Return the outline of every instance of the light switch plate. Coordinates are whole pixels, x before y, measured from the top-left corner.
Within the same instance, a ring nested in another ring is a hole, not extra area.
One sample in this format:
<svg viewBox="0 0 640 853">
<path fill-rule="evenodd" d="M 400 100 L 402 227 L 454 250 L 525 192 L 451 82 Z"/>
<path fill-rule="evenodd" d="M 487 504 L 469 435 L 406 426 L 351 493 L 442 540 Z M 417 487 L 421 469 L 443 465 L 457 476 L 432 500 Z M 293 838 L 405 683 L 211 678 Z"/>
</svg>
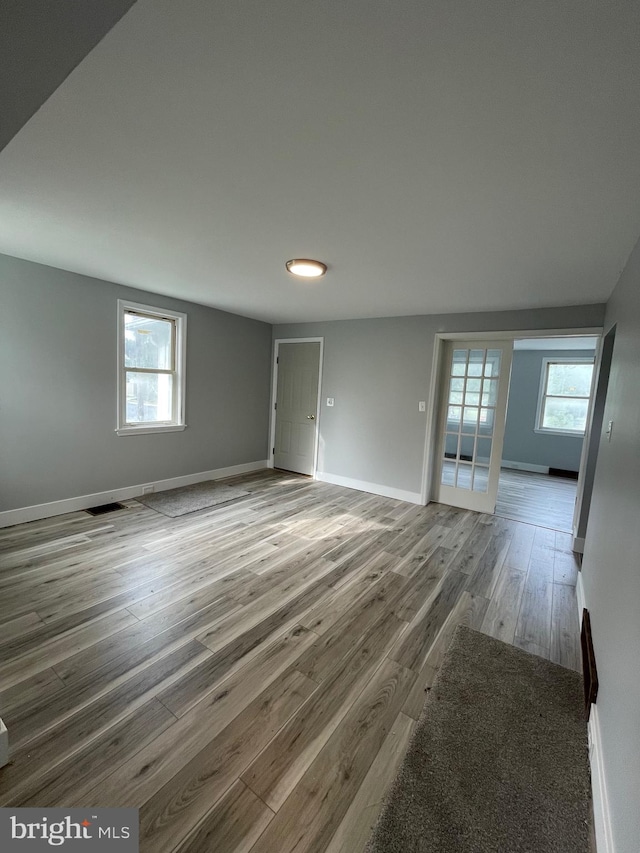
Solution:
<svg viewBox="0 0 640 853">
<path fill-rule="evenodd" d="M 419 412 L 425 412 L 426 410 L 426 402 L 424 401 L 419 401 Z"/>
<path fill-rule="evenodd" d="M 329 407 L 333 407 L 334 405 L 334 398 L 332 397 L 328 397 L 326 401 L 326 405 Z"/>
</svg>

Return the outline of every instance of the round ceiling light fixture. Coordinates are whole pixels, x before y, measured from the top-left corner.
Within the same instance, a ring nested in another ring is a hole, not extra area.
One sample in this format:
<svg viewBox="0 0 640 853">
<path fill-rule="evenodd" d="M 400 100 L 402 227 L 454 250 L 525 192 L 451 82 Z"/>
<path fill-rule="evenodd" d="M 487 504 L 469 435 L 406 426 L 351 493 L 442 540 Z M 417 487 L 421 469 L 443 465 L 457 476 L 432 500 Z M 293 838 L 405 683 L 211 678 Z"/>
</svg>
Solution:
<svg viewBox="0 0 640 853">
<path fill-rule="evenodd" d="M 311 278 L 316 278 L 321 277 L 327 272 L 327 265 L 318 261 L 310 259 L 292 259 L 287 261 L 285 265 L 288 272 L 298 277 Z"/>
</svg>

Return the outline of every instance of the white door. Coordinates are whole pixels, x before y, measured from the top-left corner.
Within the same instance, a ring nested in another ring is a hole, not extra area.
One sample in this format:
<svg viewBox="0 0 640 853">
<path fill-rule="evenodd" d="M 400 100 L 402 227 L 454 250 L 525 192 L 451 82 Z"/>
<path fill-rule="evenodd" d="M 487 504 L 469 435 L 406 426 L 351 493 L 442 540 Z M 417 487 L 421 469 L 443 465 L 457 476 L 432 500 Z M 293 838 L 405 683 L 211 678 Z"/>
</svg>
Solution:
<svg viewBox="0 0 640 853">
<path fill-rule="evenodd" d="M 486 513 L 494 513 L 497 494 L 504 433 L 513 341 L 446 341 L 440 385 L 441 390 L 438 453 L 436 500 L 442 503 Z"/>
<path fill-rule="evenodd" d="M 299 343 L 280 343 L 278 348 L 274 467 L 309 475 L 314 474 L 317 431 L 320 356 L 321 346 L 319 341 Z"/>
</svg>

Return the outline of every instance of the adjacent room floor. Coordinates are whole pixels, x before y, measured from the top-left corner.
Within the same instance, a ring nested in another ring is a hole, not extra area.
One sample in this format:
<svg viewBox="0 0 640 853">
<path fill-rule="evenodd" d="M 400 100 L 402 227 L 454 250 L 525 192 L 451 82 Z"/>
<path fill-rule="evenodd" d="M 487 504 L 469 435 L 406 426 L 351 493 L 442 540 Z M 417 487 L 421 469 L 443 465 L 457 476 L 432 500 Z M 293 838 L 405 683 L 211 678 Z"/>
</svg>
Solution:
<svg viewBox="0 0 640 853">
<path fill-rule="evenodd" d="M 566 533 L 435 504 L 423 507 L 266 470 L 227 481 L 240 484 L 252 494 L 231 503 L 172 520 L 132 500 L 122 510 L 96 519 L 81 511 L 0 531 L 0 712 L 11 734 L 12 762 L 0 771 L 0 805 L 139 806 L 142 850 L 155 853 L 210 851 L 265 853 L 361 851 L 421 710 L 425 696 L 456 625 L 464 623 L 574 669 L 579 663 L 575 562 Z"/>
<path fill-rule="evenodd" d="M 549 528 L 568 533 L 572 532 L 573 519 L 578 480 L 530 472 L 501 468 L 496 507 L 496 514 L 505 518 Z"/>
</svg>

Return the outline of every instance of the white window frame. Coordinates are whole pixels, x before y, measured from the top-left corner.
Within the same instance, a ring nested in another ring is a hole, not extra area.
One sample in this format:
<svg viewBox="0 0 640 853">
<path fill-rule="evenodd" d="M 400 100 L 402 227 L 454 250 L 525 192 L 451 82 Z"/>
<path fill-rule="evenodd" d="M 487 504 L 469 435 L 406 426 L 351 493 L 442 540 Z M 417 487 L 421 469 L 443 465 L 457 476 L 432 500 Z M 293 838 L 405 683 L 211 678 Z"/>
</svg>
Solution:
<svg viewBox="0 0 640 853">
<path fill-rule="evenodd" d="M 117 303 L 118 311 L 117 357 L 118 363 L 117 388 L 117 421 L 116 434 L 121 435 L 137 435 L 185 430 L 186 346 L 186 337 L 187 315 L 180 312 L 119 299 Z M 174 321 L 175 334 L 174 349 L 174 364 L 171 372 L 174 378 L 173 385 L 173 414 L 170 421 L 139 424 L 126 424 L 126 372 L 124 352 L 125 340 L 125 324 L 124 320 L 126 312 L 133 312 Z"/>
<path fill-rule="evenodd" d="M 545 406 L 544 405 L 546 397 L 555 395 L 547 395 L 546 390 L 549 364 L 595 364 L 595 358 L 579 358 L 567 356 L 568 357 L 544 357 L 542 360 L 542 366 L 538 399 L 534 432 L 544 434 L 548 434 L 563 435 L 577 437 L 584 437 L 586 431 L 568 430 L 564 430 L 546 427 L 542 426 L 542 420 Z M 585 399 L 590 400 L 593 389 L 593 373 L 590 393 L 588 397 L 566 397 L 566 399 Z"/>
</svg>

